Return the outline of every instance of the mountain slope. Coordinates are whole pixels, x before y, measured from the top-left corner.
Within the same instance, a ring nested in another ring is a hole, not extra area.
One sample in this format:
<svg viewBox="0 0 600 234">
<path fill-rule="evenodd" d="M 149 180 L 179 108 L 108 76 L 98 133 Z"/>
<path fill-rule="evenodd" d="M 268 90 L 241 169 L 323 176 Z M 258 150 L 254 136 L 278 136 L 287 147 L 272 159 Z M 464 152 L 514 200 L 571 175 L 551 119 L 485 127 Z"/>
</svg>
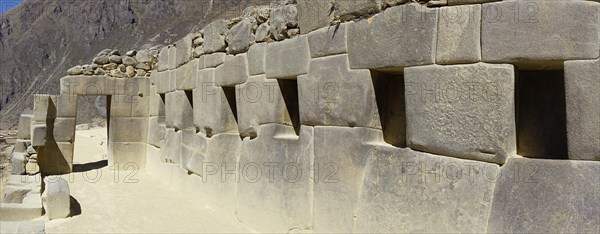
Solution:
<svg viewBox="0 0 600 234">
<path fill-rule="evenodd" d="M 26 0 L 15 8 L 0 15 L 0 123 L 1 128 L 16 127 L 20 112 L 32 110 L 34 93 L 51 94 L 58 94 L 59 79 L 66 75 L 66 70 L 74 65 L 90 63 L 95 54 L 106 48 L 117 49 L 123 52 L 132 49 L 148 48 L 156 45 L 173 43 L 187 34 L 194 28 L 198 30 L 208 23 L 219 18 L 226 19 L 239 16 L 245 7 L 252 5 L 268 4 L 268 1 L 257 0 L 100 0 Z M 98 105 L 94 103 L 85 103 L 86 121 L 101 114 L 96 108 L 90 108 Z M 87 102 L 94 102 L 94 99 L 86 98 Z"/>
</svg>

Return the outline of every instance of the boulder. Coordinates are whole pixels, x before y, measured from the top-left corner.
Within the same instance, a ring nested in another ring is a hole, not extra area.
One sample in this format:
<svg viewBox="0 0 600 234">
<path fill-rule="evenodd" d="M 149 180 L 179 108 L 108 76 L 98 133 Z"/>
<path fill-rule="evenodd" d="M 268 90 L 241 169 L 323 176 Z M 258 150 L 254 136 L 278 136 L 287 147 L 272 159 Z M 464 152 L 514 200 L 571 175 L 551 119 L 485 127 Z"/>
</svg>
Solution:
<svg viewBox="0 0 600 234">
<path fill-rule="evenodd" d="M 255 43 L 255 39 L 253 31 L 257 27 L 257 23 L 254 18 L 246 17 L 241 21 L 237 24 L 232 27 L 226 34 L 226 40 L 228 44 L 227 52 L 231 54 L 237 54 L 246 52 L 250 46 Z"/>
<path fill-rule="evenodd" d="M 332 11 L 334 4 L 335 0 L 297 0 L 298 2 L 297 6 L 298 10 L 298 23 L 302 34 L 306 34 L 316 29 L 328 26 L 333 21 L 334 15 Z"/>
<path fill-rule="evenodd" d="M 227 32 L 229 28 L 227 22 L 223 20 L 219 20 L 211 23 L 207 25 L 204 29 L 204 41 L 203 46 L 206 53 L 224 52 L 227 46 L 225 42 L 225 38 L 224 36 Z"/>
<path fill-rule="evenodd" d="M 122 57 L 117 55 L 112 55 L 109 57 L 109 61 L 112 63 L 118 64 L 122 63 Z"/>
<path fill-rule="evenodd" d="M 267 41 L 270 37 L 269 27 L 270 29 L 270 27 L 267 21 L 264 23 L 260 24 L 256 30 L 255 35 L 255 41 L 258 42 L 263 42 Z"/>
<path fill-rule="evenodd" d="M 106 64 L 110 62 L 109 57 L 108 55 L 104 55 L 96 57 L 93 60 L 93 62 L 97 64 L 102 65 Z"/>
<path fill-rule="evenodd" d="M 67 70 L 67 74 L 70 75 L 81 75 L 83 74 L 83 70 L 81 66 L 75 66 Z"/>
<path fill-rule="evenodd" d="M 138 63 L 136 59 L 133 57 L 125 56 L 121 59 L 124 61 L 122 61 L 125 66 L 133 66 L 135 67 Z"/>
</svg>

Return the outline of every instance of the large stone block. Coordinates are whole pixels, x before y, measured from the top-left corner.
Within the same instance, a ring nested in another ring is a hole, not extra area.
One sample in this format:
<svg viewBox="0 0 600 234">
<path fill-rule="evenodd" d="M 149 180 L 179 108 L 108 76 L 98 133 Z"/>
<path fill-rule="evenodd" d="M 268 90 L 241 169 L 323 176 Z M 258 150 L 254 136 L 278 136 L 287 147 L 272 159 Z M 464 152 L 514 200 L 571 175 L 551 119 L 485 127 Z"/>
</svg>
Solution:
<svg viewBox="0 0 600 234">
<path fill-rule="evenodd" d="M 30 114 L 21 114 L 19 120 L 18 131 L 17 138 L 26 140 L 31 139 L 31 124 L 33 120 L 34 116 Z"/>
<path fill-rule="evenodd" d="M 148 118 L 142 117 L 114 117 L 110 118 L 109 133 L 109 139 L 113 142 L 146 142 L 148 135 Z"/>
<path fill-rule="evenodd" d="M 253 75 L 264 74 L 265 72 L 266 51 L 267 45 L 266 43 L 259 43 L 261 44 L 256 44 L 250 47 L 247 54 L 248 65 L 249 75 Z"/>
<path fill-rule="evenodd" d="M 194 59 L 175 70 L 175 74 L 176 88 L 178 90 L 191 90 L 195 88 L 197 76 L 198 68 L 198 59 Z"/>
<path fill-rule="evenodd" d="M 157 70 L 160 72 L 168 70 L 169 58 L 169 47 L 171 46 L 166 46 L 161 48 L 159 55 L 158 53 L 158 65 Z"/>
<path fill-rule="evenodd" d="M 381 0 L 354 0 L 350 1 L 344 0 L 335 1 L 335 17 L 341 20 L 345 21 L 350 20 L 361 17 L 365 15 L 374 14 L 379 12 L 383 9 L 383 5 Z"/>
<path fill-rule="evenodd" d="M 314 58 L 345 53 L 348 51 L 347 40 L 347 30 L 349 23 L 344 23 L 339 25 L 322 28 L 308 34 L 309 45 L 310 47 L 311 57 Z"/>
<path fill-rule="evenodd" d="M 230 54 L 235 54 L 244 53 L 248 50 L 251 45 L 255 43 L 255 37 L 253 32 L 257 26 L 257 20 L 253 17 L 245 17 L 230 29 L 226 34 L 225 38 L 227 42 L 227 52 Z"/>
<path fill-rule="evenodd" d="M 40 193 L 41 189 L 41 180 L 40 175 L 33 176 L 19 175 L 7 175 L 3 177 L 3 190 L 2 199 L 0 203 L 0 221 L 25 221 L 40 218 L 43 212 L 42 202 Z M 6 223 L 2 222 L 0 227 Z"/>
<path fill-rule="evenodd" d="M 276 79 L 268 79 L 263 75 L 257 76 L 250 76 L 247 82 L 236 87 L 238 91 L 237 95 L 238 103 L 238 119 L 239 131 L 242 136 L 250 136 L 254 135 L 258 132 L 259 126 L 263 124 L 274 123 L 285 125 L 293 125 L 292 118 L 282 94 L 282 90 Z"/>
<path fill-rule="evenodd" d="M 192 56 L 192 44 L 193 38 L 195 34 L 194 33 L 190 33 L 183 38 L 176 42 L 176 67 L 179 67 L 188 62 Z"/>
<path fill-rule="evenodd" d="M 48 129 L 46 124 L 34 124 L 32 125 L 31 126 L 31 134 L 30 132 L 31 138 L 31 142 L 32 146 L 36 147 L 39 146 L 44 146 L 46 142 L 48 136 L 47 135 Z"/>
<path fill-rule="evenodd" d="M 56 107 L 56 116 L 59 117 L 76 117 L 77 115 L 77 96 L 75 95 L 58 95 L 53 99 L 55 107 Z"/>
<path fill-rule="evenodd" d="M 5 221 L 0 222 L 0 232 L 5 233 L 45 233 L 45 222 L 42 220 L 37 220 L 35 221 L 30 221 L 8 222 L 3 222 Z"/>
<path fill-rule="evenodd" d="M 383 138 L 381 131 L 372 129 L 364 128 L 320 127 L 314 127 L 314 202 L 313 207 L 314 232 L 329 233 L 335 232 L 348 233 L 352 232 L 357 211 L 358 204 L 363 184 L 365 170 L 369 156 L 372 152 L 375 145 L 382 144 Z"/>
<path fill-rule="evenodd" d="M 564 63 L 565 79 L 565 85 L 567 124 L 568 150 L 570 159 L 589 160 L 595 160 L 600 161 L 600 75 L 600 60 L 589 60 L 587 61 L 568 61 Z"/>
<path fill-rule="evenodd" d="M 150 117 L 148 120 L 148 144 L 159 148 L 163 147 L 164 144 L 166 127 L 164 123 L 164 118 L 166 117 Z"/>
<path fill-rule="evenodd" d="M 14 146 L 14 152 L 26 153 L 27 149 L 31 144 L 31 140 L 17 139 Z"/>
<path fill-rule="evenodd" d="M 516 154 L 516 137 L 514 103 L 514 70 L 513 65 L 477 63 L 479 64 L 443 66 L 436 65 L 405 68 L 407 131 L 407 143 L 410 148 L 431 153 L 502 164 L 508 157 Z"/>
<path fill-rule="evenodd" d="M 48 119 L 54 118 L 56 115 L 56 108 L 53 100 L 54 96 L 50 95 L 40 94 L 34 94 L 34 98 L 33 117 L 32 124 L 41 124 L 46 123 Z"/>
<path fill-rule="evenodd" d="M 298 89 L 303 91 L 299 101 L 301 123 L 307 125 L 315 125 L 354 126 L 374 128 L 381 129 L 375 94 L 369 70 L 351 70 L 348 66 L 348 55 L 337 55 L 323 58 L 312 59 L 310 65 L 310 70 L 308 74 L 300 76 L 298 80 Z"/>
<path fill-rule="evenodd" d="M 300 136 L 297 136 L 293 127 L 275 124 L 267 124 L 260 127 L 258 138 L 243 141 L 239 164 L 241 178 L 238 187 L 238 194 L 236 210 L 238 218 L 245 224 L 255 228 L 258 232 L 273 233 L 281 233 L 293 229 L 306 229 L 312 225 L 312 208 L 311 203 L 313 198 L 311 165 L 313 156 L 313 128 L 305 126 L 301 128 Z"/>
<path fill-rule="evenodd" d="M 182 130 L 181 149 L 181 166 L 185 169 L 198 175 L 201 175 L 203 163 L 207 153 L 208 142 L 208 138 L 202 133 L 196 134 L 195 130 Z"/>
<path fill-rule="evenodd" d="M 47 215 L 50 220 L 60 218 L 65 218 L 69 216 L 70 212 L 70 192 L 68 182 L 64 179 L 58 176 L 50 176 L 44 178 L 45 186 L 44 196 L 45 198 L 45 206 Z"/>
<path fill-rule="evenodd" d="M 146 142 L 114 142 L 109 138 L 108 151 L 108 163 L 112 166 L 113 170 L 126 171 L 138 171 L 145 168 L 146 162 Z"/>
<path fill-rule="evenodd" d="M 215 71 L 215 82 L 220 86 L 233 86 L 244 83 L 248 78 L 248 63 L 246 54 L 238 54 L 233 59 L 225 61 L 223 65 L 217 67 Z"/>
<path fill-rule="evenodd" d="M 193 101 L 193 96 L 191 91 L 183 91 L 178 90 L 166 94 L 166 102 L 165 106 L 166 118 L 166 126 L 178 129 L 187 129 L 194 128 L 193 107 L 192 105 Z"/>
<path fill-rule="evenodd" d="M 117 95 L 113 95 L 110 99 L 111 104 L 110 107 L 110 117 L 150 117 L 150 96 L 133 96 Z"/>
<path fill-rule="evenodd" d="M 106 76 L 68 76 L 60 79 L 61 95 L 113 95 L 115 90 L 115 78 L 110 77 Z"/>
<path fill-rule="evenodd" d="M 332 11 L 334 4 L 335 0 L 297 0 L 298 14 L 298 22 L 301 34 L 306 34 L 316 29 L 328 26 L 333 21 L 334 15 Z"/>
<path fill-rule="evenodd" d="M 73 143 L 67 142 L 63 142 L 47 141 L 45 146 L 38 148 L 38 157 L 37 161 L 40 168 L 40 172 L 45 175 L 57 175 L 68 174 L 72 172 L 73 160 L 73 155 L 74 147 Z"/>
<path fill-rule="evenodd" d="M 175 90 L 175 87 L 171 87 L 170 76 L 171 72 L 169 71 L 163 71 L 161 72 L 157 72 L 157 86 L 156 84 L 157 93 L 164 94 L 172 91 Z"/>
<path fill-rule="evenodd" d="M 158 116 L 165 116 L 165 103 L 161 95 L 154 92 L 151 92 L 149 108 L 150 110 L 150 115 L 151 117 Z M 153 85 L 153 89 L 155 88 Z"/>
<path fill-rule="evenodd" d="M 350 67 L 356 69 L 364 69 L 401 68 L 405 67 L 430 64 L 434 63 L 435 56 L 437 29 L 437 9 L 433 8 L 427 8 L 418 4 L 414 3 L 389 8 L 385 11 L 369 19 L 356 22 L 349 25 L 348 38 L 348 51 L 350 62 Z"/>
<path fill-rule="evenodd" d="M 215 53 L 211 54 L 207 54 L 202 56 L 204 59 L 204 67 L 201 68 L 215 68 L 225 62 L 225 58 L 229 56 L 224 53 Z"/>
<path fill-rule="evenodd" d="M 439 12 L 438 23 L 436 62 L 438 64 L 473 63 L 481 61 L 481 5 L 463 5 L 465 6 L 444 7 L 440 8 Z"/>
<path fill-rule="evenodd" d="M 598 196 L 600 192 L 600 176 L 600 162 L 588 162 L 561 160 L 527 159 L 523 158 L 510 158 L 503 167 L 495 189 L 487 231 L 491 233 L 554 233 L 558 232 L 573 233 L 592 233 L 597 232 L 600 225 L 600 200 Z"/>
<path fill-rule="evenodd" d="M 214 21 L 206 26 L 204 29 L 204 40 L 203 47 L 206 54 L 217 52 L 225 52 L 227 46 L 225 42 L 225 38 L 224 36 L 227 32 L 229 30 L 227 21 L 223 20 L 217 20 L 219 21 Z"/>
<path fill-rule="evenodd" d="M 229 132 L 232 133 L 238 133 L 238 127 L 233 106 L 237 108 L 236 97 L 230 93 L 228 98 L 223 88 L 217 85 L 216 84 L 214 79 L 215 69 L 206 69 L 202 71 L 197 83 L 197 87 L 193 93 L 194 103 L 196 107 L 193 110 L 194 116 L 193 118 L 195 127 L 201 132 L 205 134 L 209 137 L 216 134 Z"/>
<path fill-rule="evenodd" d="M 543 67 L 553 65 L 547 62 L 579 59 L 595 59 L 599 57 L 600 45 L 598 21 L 600 13 L 598 9 L 599 3 L 587 1 L 546 1 L 538 0 L 521 1 L 511 0 L 484 4 L 482 10 L 482 61 L 491 62 L 505 62 L 515 63 L 523 61 L 542 61 L 538 64 Z M 515 9 L 529 9 L 515 12 Z M 559 62 L 556 66 L 563 66 Z"/>
<path fill-rule="evenodd" d="M 310 50 L 307 36 L 303 35 L 295 38 L 274 43 L 267 44 L 265 71 L 268 78 L 290 78 L 295 79 L 296 76 L 308 73 L 310 54 Z"/>
<path fill-rule="evenodd" d="M 150 88 L 151 84 L 150 79 L 143 77 L 133 77 L 135 78 L 121 79 L 114 79 L 114 95 L 123 95 L 132 97 L 133 96 L 148 96 L 150 93 Z"/>
<path fill-rule="evenodd" d="M 170 46 L 168 52 L 169 53 L 168 68 L 169 70 L 173 70 L 173 69 L 177 68 L 177 49 L 176 45 L 172 45 L 174 46 Z"/>
<path fill-rule="evenodd" d="M 500 173 L 500 167 L 495 164 L 472 161 L 440 156 L 387 146 L 378 146 L 369 158 L 354 228 L 354 233 L 412 233 L 416 232 L 435 233 L 485 233 L 494 191 L 495 183 Z"/>
<path fill-rule="evenodd" d="M 237 186 L 240 180 L 239 167 L 238 165 L 239 155 L 242 143 L 241 139 L 238 134 L 225 133 L 216 135 L 209 139 L 206 156 L 204 159 L 202 171 L 200 174 L 202 178 L 201 189 L 205 191 L 206 201 L 223 211 L 230 214 L 234 214 L 235 210 L 235 202 L 237 195 Z"/>
<path fill-rule="evenodd" d="M 181 162 L 181 145 L 182 141 L 181 136 L 181 131 L 177 132 L 172 128 L 167 128 L 165 134 L 165 142 L 164 146 L 160 150 L 161 162 L 172 163 L 177 163 Z"/>
<path fill-rule="evenodd" d="M 53 123 L 48 123 L 48 125 L 53 127 L 48 129 L 51 133 L 54 141 L 61 142 L 74 142 L 75 138 L 75 132 L 76 118 L 72 117 L 60 117 L 55 119 Z"/>
</svg>

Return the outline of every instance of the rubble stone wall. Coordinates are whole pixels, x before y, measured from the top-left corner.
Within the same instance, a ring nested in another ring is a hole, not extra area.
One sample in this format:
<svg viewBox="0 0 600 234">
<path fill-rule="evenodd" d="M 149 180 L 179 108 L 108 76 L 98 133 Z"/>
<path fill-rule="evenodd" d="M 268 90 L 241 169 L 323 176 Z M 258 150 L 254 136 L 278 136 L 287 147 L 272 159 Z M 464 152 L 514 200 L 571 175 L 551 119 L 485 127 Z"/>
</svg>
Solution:
<svg viewBox="0 0 600 234">
<path fill-rule="evenodd" d="M 213 22 L 203 29 L 161 49 L 149 78 L 125 78 L 101 76 L 67 76 L 61 80 L 62 94 L 49 99 L 59 114 L 39 119 L 35 109 L 31 127 L 23 122 L 32 144 L 36 145 L 39 125 L 46 123 L 45 147 L 55 141 L 55 152 L 64 152 L 62 160 L 71 164 L 75 107 L 60 101 L 78 95 L 105 95 L 111 97 L 109 129 L 109 163 L 119 163 L 124 170 L 144 168 L 184 192 L 193 192 L 260 232 L 557 232 L 600 232 L 600 37 L 600 3 L 589 1 L 444 0 L 440 1 L 374 0 L 276 0 L 268 6 L 247 9 L 240 18 Z"/>
</svg>

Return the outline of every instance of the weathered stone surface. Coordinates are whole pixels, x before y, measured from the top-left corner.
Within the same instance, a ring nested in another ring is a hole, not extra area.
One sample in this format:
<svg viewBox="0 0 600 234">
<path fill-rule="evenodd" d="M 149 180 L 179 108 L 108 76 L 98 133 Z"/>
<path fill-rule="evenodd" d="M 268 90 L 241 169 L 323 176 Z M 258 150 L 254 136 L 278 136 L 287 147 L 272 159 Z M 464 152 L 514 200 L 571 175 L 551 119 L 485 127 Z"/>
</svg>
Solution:
<svg viewBox="0 0 600 234">
<path fill-rule="evenodd" d="M 109 61 L 112 63 L 119 64 L 123 62 L 122 57 L 117 55 L 113 55 L 109 57 Z"/>
<path fill-rule="evenodd" d="M 161 72 L 156 72 L 156 80 L 157 84 L 156 85 L 157 89 L 157 93 L 164 94 L 172 91 L 175 90 L 175 87 L 171 87 L 170 76 L 171 71 L 165 71 Z"/>
<path fill-rule="evenodd" d="M 150 117 L 159 116 L 165 117 L 165 103 L 161 95 L 159 94 L 151 94 L 150 101 Z M 165 94 L 165 98 L 166 100 L 166 96 Z M 154 87 L 155 86 L 151 87 L 154 88 Z"/>
<path fill-rule="evenodd" d="M 60 218 L 65 218 L 69 216 L 70 212 L 70 192 L 68 182 L 64 179 L 58 176 L 50 176 L 44 178 L 45 185 L 44 198 L 45 206 L 47 215 L 50 220 Z"/>
<path fill-rule="evenodd" d="M 195 59 L 181 66 L 175 70 L 176 80 L 176 89 L 181 90 L 191 90 L 195 88 L 197 76 L 198 68 L 198 59 Z"/>
<path fill-rule="evenodd" d="M 222 87 L 218 86 L 215 81 L 215 69 L 206 69 L 201 71 L 197 83 L 197 87 L 193 93 L 194 102 L 197 107 L 193 109 L 194 117 L 193 116 L 194 124 L 199 131 L 205 134 L 209 137 L 216 134 L 229 132 L 230 133 L 238 133 L 238 127 L 234 110 L 232 107 L 237 106 L 235 94 L 228 97 Z"/>
<path fill-rule="evenodd" d="M 265 72 L 268 78 L 290 78 L 307 73 L 310 59 L 310 51 L 307 36 L 304 35 L 297 38 L 274 43 L 267 44 L 266 59 L 266 68 Z"/>
<path fill-rule="evenodd" d="M 0 213 L 1 211 L 0 221 L 3 221 L 0 225 L 0 228 L 4 229 L 4 221 L 26 221 L 41 217 L 43 212 L 41 196 L 40 195 L 41 180 L 40 175 L 31 176 L 21 175 L 7 175 L 2 179 L 5 183 L 3 190 L 2 202 L 0 202 Z"/>
<path fill-rule="evenodd" d="M 32 124 L 31 127 L 31 144 L 36 147 L 39 146 L 44 146 L 46 142 L 47 136 L 47 132 L 48 130 L 46 124 Z"/>
<path fill-rule="evenodd" d="M 293 127 L 274 124 L 267 124 L 260 127 L 258 138 L 243 141 L 239 163 L 241 178 L 238 187 L 238 193 L 244 196 L 238 196 L 236 209 L 238 218 L 244 223 L 255 228 L 258 232 L 273 233 L 286 232 L 291 229 L 306 229 L 312 225 L 312 183 L 310 170 L 313 154 L 313 128 L 303 126 L 298 137 Z"/>
<path fill-rule="evenodd" d="M 174 68 L 179 67 L 191 60 L 192 54 L 192 49 L 193 35 L 195 34 L 189 34 L 180 40 L 176 42 L 176 59 L 175 57 L 176 63 Z"/>
<path fill-rule="evenodd" d="M 35 221 L 31 221 L 9 222 L 3 222 L 5 221 L 0 222 L 0 232 L 3 233 L 45 233 L 45 222 L 41 220 L 37 220 Z"/>
<path fill-rule="evenodd" d="M 462 158 L 471 159 L 502 164 L 510 156 L 516 154 L 516 137 L 514 107 L 514 69 L 512 65 L 479 64 L 463 65 L 441 66 L 436 65 L 405 68 L 406 100 L 407 126 L 407 143 L 409 147 L 416 150 Z"/>
<path fill-rule="evenodd" d="M 343 21 L 346 21 L 366 15 L 373 14 L 377 13 L 381 11 L 383 7 L 381 0 L 360 0 L 346 1 L 342 0 L 340 1 L 335 1 L 335 17 Z"/>
<path fill-rule="evenodd" d="M 206 157 L 204 159 L 203 171 L 201 172 L 202 182 L 201 187 L 208 202 L 223 211 L 232 214 L 235 212 L 235 203 L 237 191 L 237 186 L 240 180 L 240 176 L 238 172 L 238 166 L 239 154 L 242 142 L 238 134 L 223 133 L 213 136 L 209 141 Z"/>
<path fill-rule="evenodd" d="M 435 49 L 437 30 L 437 9 L 433 8 L 427 8 L 418 4 L 414 3 L 389 8 L 384 12 L 369 19 L 353 23 L 350 22 L 348 34 L 348 51 L 350 62 L 350 67 L 354 69 L 365 68 L 369 69 L 382 68 L 388 68 L 392 67 L 397 68 L 429 64 L 433 64 L 435 57 Z"/>
<path fill-rule="evenodd" d="M 149 107 L 150 97 L 133 96 L 119 95 L 113 95 L 111 98 L 110 113 L 110 117 L 149 117 Z"/>
<path fill-rule="evenodd" d="M 600 224 L 600 201 L 598 197 L 600 190 L 599 184 L 600 162 L 585 162 L 577 161 L 510 158 L 502 168 L 502 172 L 498 180 L 493 198 L 493 203 L 487 231 L 491 233 L 509 232 L 530 233 L 553 233 L 557 232 L 580 233 L 590 233 L 597 232 Z"/>
<path fill-rule="evenodd" d="M 184 91 L 176 90 L 176 91 L 168 93 L 166 95 L 165 111 L 166 115 L 166 126 L 170 128 L 183 129 L 195 129 L 194 124 L 193 109 L 192 105 L 193 99 L 192 91 Z"/>
<path fill-rule="evenodd" d="M 172 128 L 167 128 L 165 134 L 165 142 L 164 147 L 161 148 L 160 151 L 161 162 L 165 163 L 181 163 L 181 146 L 182 140 L 181 135 L 181 131 L 177 132 Z"/>
<path fill-rule="evenodd" d="M 369 158 L 365 178 L 353 231 L 357 233 L 369 232 L 374 233 L 454 232 L 485 233 L 492 202 L 492 196 L 500 170 L 499 165 L 445 157 L 386 146 L 378 146 Z"/>
<path fill-rule="evenodd" d="M 587 1 L 517 1 L 511 0 L 484 4 L 482 10 L 482 60 L 488 62 L 499 62 L 534 61 L 560 61 L 576 59 L 595 59 L 599 57 L 600 45 L 598 19 L 600 13 L 598 9 L 600 4 Z M 515 21 L 515 14 L 501 14 L 497 12 L 513 12 L 514 8 L 523 9 L 537 9 L 533 15 L 531 11 L 524 10 L 517 13 L 519 17 Z M 540 66 L 548 66 L 541 62 Z"/>
<path fill-rule="evenodd" d="M 31 145 L 31 141 L 30 140 L 18 139 L 17 139 L 14 146 L 14 152 L 22 152 L 22 153 L 26 152 L 27 148 Z M 29 128 L 28 131 L 29 133 Z"/>
<path fill-rule="evenodd" d="M 40 172 L 45 175 L 58 175 L 67 174 L 72 172 L 73 158 L 73 143 L 66 142 L 62 142 L 48 141 L 44 147 L 40 147 L 38 154 L 42 156 L 40 156 L 37 161 L 40 168 Z"/>
<path fill-rule="evenodd" d="M 161 49 L 159 54 L 158 57 L 158 65 L 157 69 L 159 72 L 168 70 L 169 68 L 169 47 L 171 46 L 166 46 Z"/>
<path fill-rule="evenodd" d="M 348 23 L 344 23 L 339 25 L 322 28 L 308 34 L 309 46 L 310 44 L 311 57 L 314 58 L 345 53 L 348 51 L 347 42 L 347 33 Z"/>
<path fill-rule="evenodd" d="M 67 70 L 67 74 L 73 76 L 77 75 L 81 75 L 83 74 L 83 70 L 81 66 L 75 66 Z"/>
<path fill-rule="evenodd" d="M 33 120 L 34 116 L 30 114 L 21 114 L 19 120 L 18 131 L 17 138 L 26 140 L 31 139 L 31 124 Z"/>
<path fill-rule="evenodd" d="M 304 95 L 300 95 L 299 101 L 301 120 L 302 124 L 309 125 L 357 126 L 381 129 L 375 94 L 369 70 L 350 70 L 348 66 L 348 55 L 337 55 L 323 58 L 312 59 L 309 73 L 299 77 L 298 82 L 299 90 L 305 91 Z M 319 92 L 308 93 L 317 88 Z"/>
<path fill-rule="evenodd" d="M 49 123 L 48 125 L 53 127 L 48 129 L 48 131 L 51 131 L 54 141 L 63 142 L 74 142 L 75 138 L 75 129 L 76 121 L 75 117 L 60 117 L 55 119 L 53 123 Z"/>
<path fill-rule="evenodd" d="M 226 34 L 226 40 L 228 44 L 227 51 L 228 53 L 233 54 L 245 53 L 249 48 L 255 41 L 255 37 L 252 30 L 257 28 L 257 23 L 255 18 L 245 17 L 237 24 L 232 27 Z"/>
<path fill-rule="evenodd" d="M 279 85 L 277 80 L 272 79 L 268 79 L 262 74 L 257 76 L 250 76 L 247 82 L 236 87 L 238 91 L 237 95 L 238 103 L 237 107 L 239 131 L 242 136 L 255 136 L 259 129 L 259 125 L 273 123 L 291 126 L 292 120 L 286 105 L 286 103 L 282 95 L 282 90 Z"/>
<path fill-rule="evenodd" d="M 261 43 L 253 45 L 249 48 L 247 55 L 249 75 L 253 75 L 264 74 L 265 72 L 266 51 L 267 45 L 266 43 Z"/>
<path fill-rule="evenodd" d="M 224 63 L 226 55 L 225 53 L 215 53 L 211 54 L 207 54 L 203 56 L 204 58 L 204 67 L 201 68 L 215 68 L 220 65 Z"/>
<path fill-rule="evenodd" d="M 176 68 L 177 68 L 177 49 L 175 45 L 170 47 L 169 48 L 169 52 L 168 50 L 169 56 L 168 67 L 171 71 L 172 70 Z"/>
<path fill-rule="evenodd" d="M 227 33 L 228 29 L 228 25 L 226 21 L 222 20 L 218 20 L 211 23 L 207 25 L 204 29 L 204 40 L 203 47 L 205 52 L 209 54 L 216 52 L 224 52 L 226 48 L 225 37 L 223 36 Z"/>
<path fill-rule="evenodd" d="M 13 175 L 21 175 L 25 174 L 26 171 L 27 155 L 26 153 L 13 152 L 10 157 L 10 173 Z"/>
<path fill-rule="evenodd" d="M 56 109 L 54 105 L 52 99 L 55 97 L 51 95 L 39 94 L 34 94 L 34 100 L 33 115 L 32 124 L 36 123 L 41 124 L 46 123 L 48 119 L 55 118 Z"/>
<path fill-rule="evenodd" d="M 109 134 L 109 139 L 113 142 L 146 142 L 148 134 L 148 118 L 142 117 L 110 117 Z"/>
<path fill-rule="evenodd" d="M 61 94 L 66 95 L 110 95 L 114 94 L 114 78 L 110 77 L 102 76 L 68 76 L 60 79 L 61 90 Z"/>
<path fill-rule="evenodd" d="M 329 26 L 331 21 L 333 21 L 334 15 L 331 10 L 334 5 L 334 0 L 298 0 L 298 22 L 300 30 L 302 34 L 306 34 L 316 29 L 324 27 Z"/>
<path fill-rule="evenodd" d="M 53 102 L 56 107 L 56 117 L 76 117 L 77 113 L 77 96 L 75 95 L 57 95 L 53 100 Z"/>
<path fill-rule="evenodd" d="M 584 160 L 595 160 L 600 161 L 600 76 L 600 61 L 596 60 L 589 60 L 585 61 L 568 61 L 564 63 L 567 124 L 567 130 L 569 159 Z"/>
<path fill-rule="evenodd" d="M 260 24 L 257 28 L 255 34 L 255 41 L 258 42 L 265 42 L 270 40 L 270 34 L 269 30 L 270 26 L 268 23 L 269 22 L 267 22 Z"/>
<path fill-rule="evenodd" d="M 270 11 L 270 15 L 269 24 L 270 26 L 269 31 L 272 36 L 275 40 L 282 40 L 286 38 L 285 32 L 287 29 L 297 27 L 298 23 L 298 11 L 296 5 L 285 5 L 278 7 L 272 7 Z"/>
<path fill-rule="evenodd" d="M 233 86 L 244 83 L 248 78 L 248 63 L 246 54 L 238 54 L 233 59 L 225 61 L 223 65 L 217 67 L 215 71 L 215 82 L 220 86 Z"/>
<path fill-rule="evenodd" d="M 439 64 L 473 63 L 481 60 L 481 42 L 480 38 L 481 32 L 481 5 L 464 5 L 466 6 L 444 7 L 439 9 L 437 42 L 436 63 Z"/>
<path fill-rule="evenodd" d="M 103 65 L 108 63 L 110 62 L 109 57 L 108 55 L 104 55 L 96 57 L 93 60 L 94 63 L 99 65 Z"/>
<path fill-rule="evenodd" d="M 195 130 L 186 130 L 181 131 L 182 136 L 181 149 L 181 166 L 185 169 L 198 175 L 202 175 L 202 168 L 208 145 L 208 138 L 202 133 L 196 134 Z"/>
<path fill-rule="evenodd" d="M 164 120 L 165 117 L 150 117 L 148 120 L 148 131 L 147 129 L 148 137 L 148 144 L 159 148 L 163 147 L 165 136 L 166 128 Z"/>
<path fill-rule="evenodd" d="M 322 127 L 318 126 L 314 128 L 314 200 L 313 209 L 314 231 L 320 233 L 331 232 L 350 233 L 353 227 L 362 188 L 365 170 L 369 156 L 372 152 L 375 145 L 382 144 L 383 138 L 381 131 L 365 128 Z"/>
<path fill-rule="evenodd" d="M 140 142 L 113 142 L 112 139 L 109 139 L 108 148 L 108 161 L 109 165 L 113 165 L 114 170 L 125 171 L 138 171 L 145 168 L 146 162 L 146 143 Z"/>
</svg>

